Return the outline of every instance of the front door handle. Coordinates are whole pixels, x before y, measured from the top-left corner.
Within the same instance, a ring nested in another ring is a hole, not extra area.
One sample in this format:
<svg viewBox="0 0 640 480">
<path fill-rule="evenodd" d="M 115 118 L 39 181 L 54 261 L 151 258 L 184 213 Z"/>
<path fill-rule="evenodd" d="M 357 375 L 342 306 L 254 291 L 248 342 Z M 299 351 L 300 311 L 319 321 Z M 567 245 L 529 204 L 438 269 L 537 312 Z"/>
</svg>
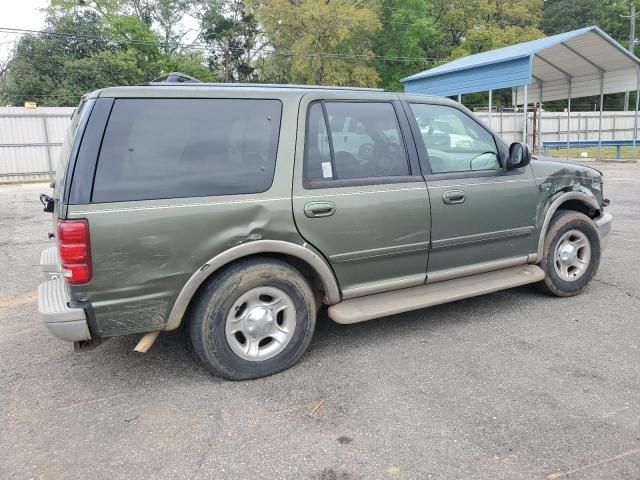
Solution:
<svg viewBox="0 0 640 480">
<path fill-rule="evenodd" d="M 334 203 L 330 202 L 313 202 L 305 205 L 304 210 L 305 215 L 310 218 L 317 218 L 328 217 L 334 215 L 336 211 L 336 207 Z"/>
<path fill-rule="evenodd" d="M 461 190 L 449 190 L 444 192 L 442 197 L 445 204 L 459 204 L 465 202 L 465 192 Z"/>
</svg>

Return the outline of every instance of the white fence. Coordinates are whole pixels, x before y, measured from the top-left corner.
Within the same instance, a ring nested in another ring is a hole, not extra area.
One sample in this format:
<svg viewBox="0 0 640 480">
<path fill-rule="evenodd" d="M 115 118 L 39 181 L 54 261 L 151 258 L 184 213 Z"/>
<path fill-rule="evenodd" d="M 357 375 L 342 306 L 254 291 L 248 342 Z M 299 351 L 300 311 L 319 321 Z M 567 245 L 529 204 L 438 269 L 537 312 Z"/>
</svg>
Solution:
<svg viewBox="0 0 640 480">
<path fill-rule="evenodd" d="M 598 140 L 599 122 L 599 112 L 572 112 L 570 122 L 566 112 L 542 112 L 542 141 L 563 141 L 567 139 L 567 126 L 569 126 L 571 141 L 582 140 Z M 602 116 L 602 140 L 633 140 L 635 112 L 605 111 Z M 516 141 L 522 141 L 522 137 L 524 116 L 523 112 L 515 113 L 492 112 L 491 127 L 509 143 Z M 528 112 L 527 143 L 533 145 L 532 137 L 533 131 L 538 129 L 537 118 L 535 128 L 533 124 L 534 116 L 533 112 Z M 488 112 L 475 112 L 478 117 L 488 124 Z"/>
<path fill-rule="evenodd" d="M 73 108 L 59 107 L 40 107 L 32 110 L 20 107 L 0 107 L 0 182 L 48 180 L 55 169 Z M 598 140 L 599 115 L 597 112 L 573 112 L 569 124 L 566 112 L 542 112 L 542 140 L 566 140 L 568 123 L 570 127 L 570 140 Z M 602 140 L 633 139 L 634 112 L 611 112 L 603 112 L 602 129 Z M 507 142 L 522 141 L 523 114 L 494 112 L 492 116 L 491 125 Z M 529 112 L 527 142 L 532 146 L 533 112 Z M 477 116 L 487 124 L 488 112 L 476 112 Z"/>
<path fill-rule="evenodd" d="M 20 107 L 0 107 L 0 182 L 48 180 L 51 176 L 56 166 L 67 127 L 70 123 L 70 118 L 74 109 L 65 107 L 42 107 L 31 109 Z"/>
</svg>

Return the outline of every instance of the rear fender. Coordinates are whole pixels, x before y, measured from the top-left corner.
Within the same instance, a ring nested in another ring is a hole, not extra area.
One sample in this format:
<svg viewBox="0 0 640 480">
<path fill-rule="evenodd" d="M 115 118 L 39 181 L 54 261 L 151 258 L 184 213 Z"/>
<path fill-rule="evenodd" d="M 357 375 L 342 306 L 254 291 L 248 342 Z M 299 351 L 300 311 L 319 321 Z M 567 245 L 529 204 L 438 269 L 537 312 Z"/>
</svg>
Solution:
<svg viewBox="0 0 640 480">
<path fill-rule="evenodd" d="M 340 302 L 340 291 L 333 272 L 324 259 L 307 244 L 301 245 L 283 241 L 271 240 L 260 240 L 239 245 L 225 251 L 209 260 L 191 276 L 180 292 L 173 306 L 165 330 L 172 330 L 178 328 L 190 302 L 200 286 L 213 274 L 229 263 L 247 256 L 262 253 L 270 253 L 290 255 L 303 261 L 315 271 L 323 285 L 325 292 L 325 303 L 331 305 Z"/>
</svg>

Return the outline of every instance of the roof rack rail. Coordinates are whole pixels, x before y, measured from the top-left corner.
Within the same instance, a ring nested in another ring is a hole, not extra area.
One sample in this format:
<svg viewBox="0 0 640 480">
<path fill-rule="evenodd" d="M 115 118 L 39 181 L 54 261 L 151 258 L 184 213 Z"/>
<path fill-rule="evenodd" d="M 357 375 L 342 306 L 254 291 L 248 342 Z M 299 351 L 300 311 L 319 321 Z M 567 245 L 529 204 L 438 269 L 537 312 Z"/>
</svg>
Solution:
<svg viewBox="0 0 640 480">
<path fill-rule="evenodd" d="M 315 85 L 293 84 L 275 84 L 253 83 L 208 82 L 203 82 L 197 79 L 189 80 L 180 79 L 176 80 L 169 80 L 169 75 L 174 75 L 173 73 L 139 85 L 168 86 L 174 86 L 185 83 L 191 86 L 211 87 L 232 88 L 242 87 L 245 88 L 263 88 L 286 89 L 321 90 L 365 91 L 378 92 L 386 92 L 383 88 L 362 87 L 348 86 L 331 86 Z M 184 77 L 193 78 L 185 75 Z"/>
<path fill-rule="evenodd" d="M 180 72 L 170 72 L 169 74 L 163 75 L 152 80 L 141 84 L 142 85 L 164 84 L 169 83 L 203 83 L 202 81 L 196 78 Z"/>
<path fill-rule="evenodd" d="M 146 82 L 138 84 L 142 86 L 151 86 L 149 85 L 159 86 L 163 85 L 172 86 L 185 83 L 191 86 L 210 86 L 220 87 L 271 88 L 294 89 L 319 90 L 336 90 L 359 91 L 363 91 L 386 92 L 381 88 L 358 87 L 352 86 L 333 86 L 313 85 L 291 84 L 272 84 L 250 83 L 212 82 L 203 82 L 196 78 L 180 72 L 172 72 L 167 74 Z"/>
<path fill-rule="evenodd" d="M 321 90 L 336 90 L 359 91 L 367 91 L 384 92 L 385 90 L 381 88 L 347 86 L 331 86 L 317 85 L 295 84 L 272 84 L 250 83 L 202 83 L 203 86 L 230 87 L 245 87 L 250 88 L 254 87 L 292 89 Z"/>
</svg>

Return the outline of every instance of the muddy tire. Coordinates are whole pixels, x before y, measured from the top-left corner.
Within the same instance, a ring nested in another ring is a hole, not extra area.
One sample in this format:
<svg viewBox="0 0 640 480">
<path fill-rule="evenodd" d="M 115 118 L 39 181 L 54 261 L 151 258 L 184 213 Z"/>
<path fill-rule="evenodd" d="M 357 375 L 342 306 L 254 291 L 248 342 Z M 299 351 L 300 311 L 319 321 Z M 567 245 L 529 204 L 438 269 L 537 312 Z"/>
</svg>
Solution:
<svg viewBox="0 0 640 480">
<path fill-rule="evenodd" d="M 543 256 L 539 266 L 543 269 L 546 275 L 545 279 L 535 286 L 540 290 L 553 296 L 566 297 L 573 296 L 581 293 L 593 278 L 598 270 L 601 254 L 600 241 L 596 227 L 592 220 L 584 214 L 572 211 L 559 211 L 553 218 L 549 226 L 544 244 Z"/>
<path fill-rule="evenodd" d="M 195 355 L 213 374 L 232 380 L 243 380 L 268 376 L 289 368 L 301 358 L 310 343 L 316 324 L 316 304 L 313 291 L 304 277 L 294 268 L 282 261 L 265 258 L 255 258 L 238 262 L 218 274 L 202 289 L 191 311 L 187 331 Z"/>
</svg>

